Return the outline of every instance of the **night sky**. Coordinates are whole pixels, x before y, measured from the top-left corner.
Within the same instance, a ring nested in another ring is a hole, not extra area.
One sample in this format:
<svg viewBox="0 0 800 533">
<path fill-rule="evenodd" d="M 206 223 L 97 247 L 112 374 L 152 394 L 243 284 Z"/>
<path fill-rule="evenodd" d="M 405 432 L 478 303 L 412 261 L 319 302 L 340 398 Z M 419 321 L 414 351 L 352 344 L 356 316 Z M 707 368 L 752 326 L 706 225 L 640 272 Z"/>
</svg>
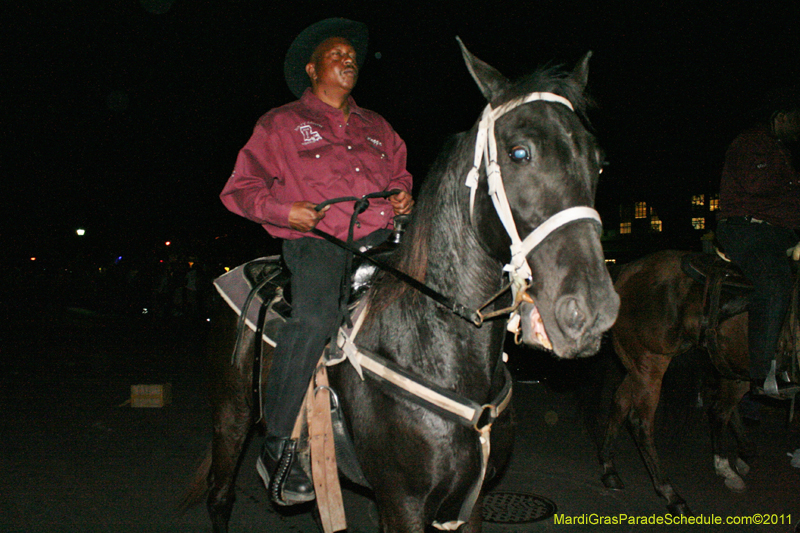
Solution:
<svg viewBox="0 0 800 533">
<path fill-rule="evenodd" d="M 282 77 L 283 58 L 290 42 L 307 24 L 335 15 L 367 22 L 370 29 L 370 51 L 354 96 L 359 104 L 383 114 L 409 145 L 409 168 L 419 183 L 448 135 L 470 128 L 485 104 L 462 62 L 455 37 L 460 36 L 473 53 L 513 79 L 547 63 L 573 66 L 589 49 L 595 53 L 590 63 L 589 90 L 600 106 L 589 115 L 610 161 L 597 198 L 601 213 L 632 197 L 647 199 L 667 221 L 670 208 L 690 191 L 707 192 L 716 186 L 725 148 L 743 125 L 745 115 L 772 86 L 800 83 L 800 1 L 603 2 L 598 0 L 503 2 L 303 2 L 163 0 L 36 0 L 3 5 L 3 107 L 2 170 L 4 187 L 3 245 L 14 254 L 46 254 L 82 226 L 110 252 L 123 254 L 167 239 L 196 242 L 231 233 L 255 235 L 260 228 L 225 211 L 217 196 L 260 114 L 293 99 Z"/>
</svg>

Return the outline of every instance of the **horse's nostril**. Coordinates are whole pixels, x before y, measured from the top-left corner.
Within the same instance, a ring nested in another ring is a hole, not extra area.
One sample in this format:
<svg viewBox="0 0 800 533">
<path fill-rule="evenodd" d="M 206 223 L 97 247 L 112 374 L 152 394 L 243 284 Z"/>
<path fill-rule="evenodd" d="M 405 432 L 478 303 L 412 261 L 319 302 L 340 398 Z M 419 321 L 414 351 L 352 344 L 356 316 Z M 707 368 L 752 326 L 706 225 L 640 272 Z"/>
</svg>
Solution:
<svg viewBox="0 0 800 533">
<path fill-rule="evenodd" d="M 578 321 L 579 320 L 581 315 L 579 310 L 576 307 L 575 309 L 571 309 L 570 312 L 571 314 L 569 318 L 574 322 Z"/>
<path fill-rule="evenodd" d="M 559 313 L 559 322 L 563 329 L 567 331 L 578 333 L 583 331 L 586 321 L 586 316 L 582 310 L 576 298 L 568 298 L 561 304 L 561 313 Z"/>
</svg>

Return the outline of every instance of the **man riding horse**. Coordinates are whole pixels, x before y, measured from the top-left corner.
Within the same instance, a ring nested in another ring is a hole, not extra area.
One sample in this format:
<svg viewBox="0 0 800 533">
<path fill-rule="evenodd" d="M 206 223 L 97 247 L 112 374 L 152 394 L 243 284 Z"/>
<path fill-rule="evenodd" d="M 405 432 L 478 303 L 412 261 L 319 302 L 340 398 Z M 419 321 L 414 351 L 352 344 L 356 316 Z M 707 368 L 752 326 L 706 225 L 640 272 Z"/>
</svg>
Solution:
<svg viewBox="0 0 800 533">
<path fill-rule="evenodd" d="M 796 93 L 788 90 L 778 90 L 768 95 L 758 112 L 757 123 L 734 139 L 726 154 L 720 189 L 720 210 L 716 236 L 729 257 L 755 285 L 749 299 L 749 338 L 751 393 L 780 396 L 798 388 L 797 384 L 779 379 L 775 380 L 770 368 L 775 357 L 783 323 L 790 304 L 792 284 L 791 260 L 787 256 L 787 249 L 794 247 L 800 252 L 796 230 L 800 227 L 800 173 L 793 163 L 788 144 L 800 139 L 800 106 Z"/>
<path fill-rule="evenodd" d="M 277 334 L 263 411 L 268 433 L 256 467 L 274 502 L 282 506 L 314 499 L 313 485 L 294 456 L 295 442 L 291 436 L 310 379 L 327 341 L 338 326 L 340 287 L 346 263 L 346 251 L 308 232 L 316 227 L 341 239 L 347 239 L 351 214 L 341 203 L 315 209 L 322 201 L 345 196 L 360 197 L 379 190 L 400 190 L 387 200 L 375 198 L 360 216 L 354 231 L 357 246 L 377 244 L 389 237 L 393 216 L 409 213 L 413 205 L 411 176 L 406 169 L 406 145 L 382 116 L 358 106 L 350 95 L 355 86 L 367 51 L 368 32 L 364 24 L 338 17 L 317 22 L 300 33 L 289 48 L 284 65 L 285 80 L 298 100 L 270 111 L 260 118 L 248 143 L 240 150 L 233 172 L 220 196 L 228 210 L 261 224 L 273 237 L 283 239 L 282 254 L 291 275 L 292 315 Z"/>
</svg>

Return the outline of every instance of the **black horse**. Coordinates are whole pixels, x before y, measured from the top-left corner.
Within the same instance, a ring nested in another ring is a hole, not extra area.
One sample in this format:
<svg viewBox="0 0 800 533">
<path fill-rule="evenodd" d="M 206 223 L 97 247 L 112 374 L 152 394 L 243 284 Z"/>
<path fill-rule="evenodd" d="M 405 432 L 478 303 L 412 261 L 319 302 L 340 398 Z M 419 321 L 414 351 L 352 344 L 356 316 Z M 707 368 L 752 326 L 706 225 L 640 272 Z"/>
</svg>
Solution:
<svg viewBox="0 0 800 533">
<path fill-rule="evenodd" d="M 592 207 L 604 157 L 585 121 L 588 54 L 571 73 L 551 67 L 512 84 L 493 68 L 470 54 L 461 44 L 466 64 L 490 105 L 472 130 L 455 137 L 440 157 L 422 187 L 404 241 L 393 254 L 390 264 L 466 307 L 476 310 L 489 301 L 485 314 L 513 303 L 506 295 L 491 301 L 504 285 L 504 264 L 513 272 L 521 341 L 531 345 L 544 345 L 563 358 L 593 355 L 599 349 L 601 336 L 615 321 L 619 302 L 606 269 L 599 238 L 599 221 Z M 388 391 L 373 379 L 361 380 L 354 367 L 346 363 L 328 368 L 331 385 L 338 393 L 363 474 L 373 490 L 383 532 L 421 532 L 432 523 L 466 524 L 460 531 L 481 531 L 480 498 L 465 518 L 461 504 L 505 463 L 512 447 L 511 410 L 507 408 L 491 425 L 491 453 L 486 465 L 479 440 L 478 424 L 463 424 L 404 395 Z M 506 320 L 488 320 L 478 327 L 391 276 L 380 273 L 367 296 L 369 312 L 355 341 L 360 348 L 449 393 L 494 411 L 490 404 L 509 383 L 502 359 Z M 234 482 L 247 437 L 253 426 L 251 389 L 253 334 L 244 339 L 241 369 L 230 364 L 236 318 L 231 312 L 226 322 L 218 326 L 217 350 L 212 354 L 211 382 L 214 423 L 213 452 L 199 472 L 193 495 L 198 500 L 208 491 L 207 506 L 216 532 L 226 531 L 234 500 Z"/>
</svg>

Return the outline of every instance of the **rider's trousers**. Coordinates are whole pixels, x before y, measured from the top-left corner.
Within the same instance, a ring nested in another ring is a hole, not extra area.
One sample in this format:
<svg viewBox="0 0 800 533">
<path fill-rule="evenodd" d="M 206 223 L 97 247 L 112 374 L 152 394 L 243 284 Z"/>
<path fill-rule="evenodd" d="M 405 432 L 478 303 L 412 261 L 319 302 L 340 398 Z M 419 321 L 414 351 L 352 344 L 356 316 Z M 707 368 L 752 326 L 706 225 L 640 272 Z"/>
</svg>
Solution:
<svg viewBox="0 0 800 533">
<path fill-rule="evenodd" d="M 749 320 L 748 329 L 751 379 L 764 381 L 769 371 L 771 362 L 775 357 L 783 323 L 791 301 L 792 282 L 791 259 L 787 257 L 786 250 L 797 243 L 798 238 L 794 231 L 765 223 L 753 223 L 741 216 L 718 222 L 717 238 L 732 261 L 737 264 L 754 285 L 748 304 Z"/>
<path fill-rule="evenodd" d="M 274 351 L 265 394 L 264 413 L 268 436 L 285 438 L 290 437 L 311 377 L 332 332 L 338 316 L 342 277 L 346 266 L 347 252 L 339 247 L 319 238 L 307 237 L 299 239 L 284 241 L 282 251 L 284 260 L 291 274 L 290 302 L 292 307 L 291 317 L 281 326 L 276 335 L 276 347 Z M 387 239 L 391 231 L 379 230 L 355 243 L 357 247 L 367 241 L 371 244 Z"/>
</svg>

